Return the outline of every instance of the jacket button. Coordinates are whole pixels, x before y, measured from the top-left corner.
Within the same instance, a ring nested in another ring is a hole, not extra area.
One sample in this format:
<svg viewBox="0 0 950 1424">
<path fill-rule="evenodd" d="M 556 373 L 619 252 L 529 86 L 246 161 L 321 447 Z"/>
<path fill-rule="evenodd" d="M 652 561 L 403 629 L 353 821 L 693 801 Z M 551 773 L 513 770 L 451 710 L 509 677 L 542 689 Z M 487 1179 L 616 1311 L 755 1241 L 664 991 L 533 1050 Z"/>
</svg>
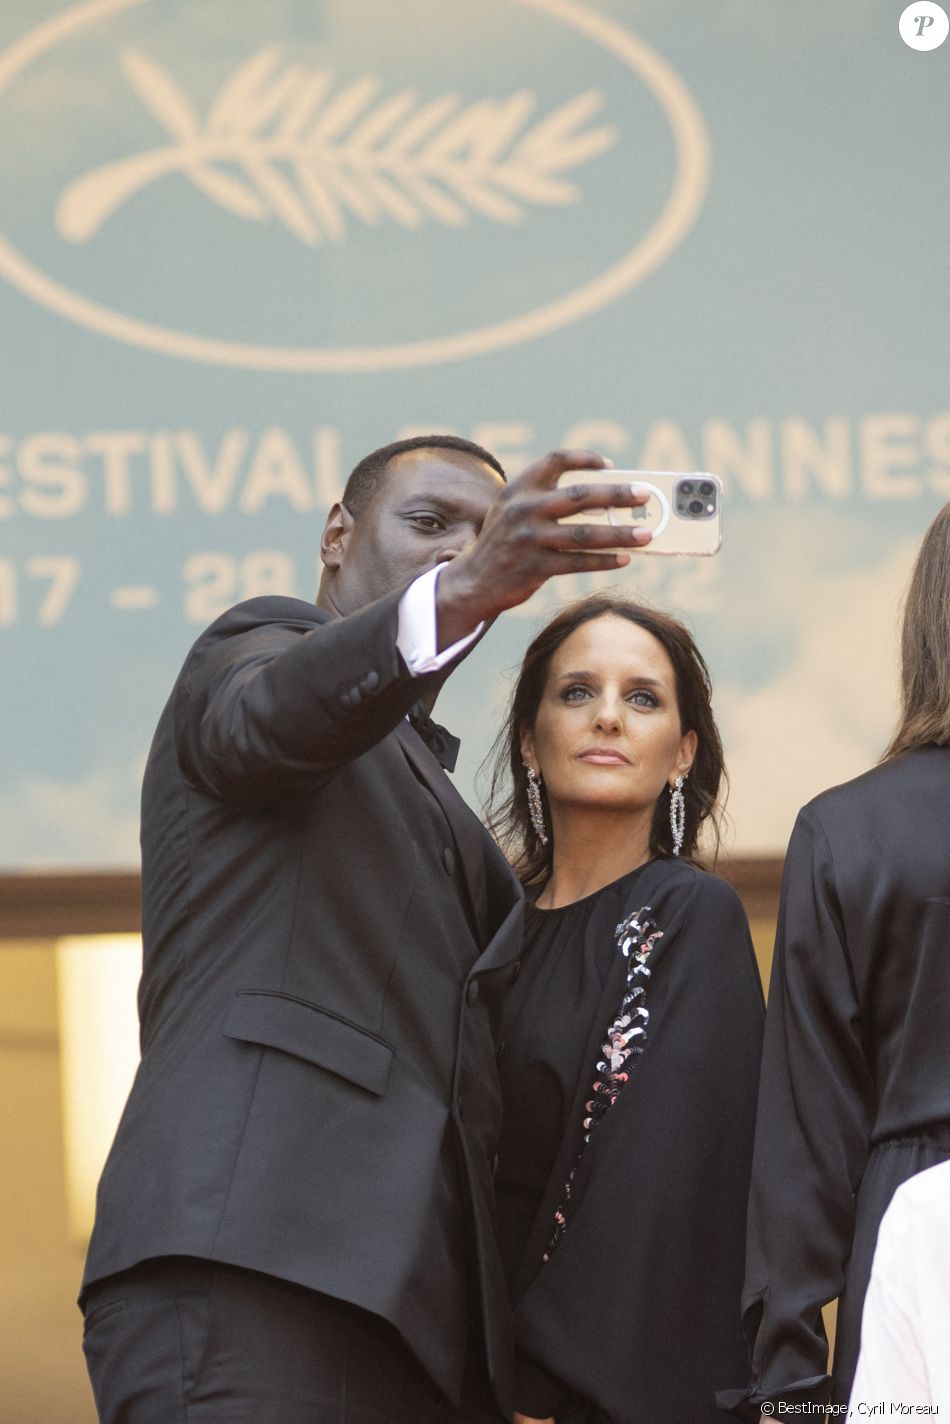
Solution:
<svg viewBox="0 0 950 1424">
<path fill-rule="evenodd" d="M 451 847 L 444 847 L 442 854 L 442 859 L 445 870 L 450 876 L 454 874 L 455 866 L 455 858 Z"/>
<path fill-rule="evenodd" d="M 475 1004 L 479 997 L 480 991 L 477 980 L 473 980 L 468 984 L 467 995 L 468 1003 L 471 1005 Z"/>
<path fill-rule="evenodd" d="M 362 695 L 358 686 L 354 686 L 349 691 L 349 697 L 352 706 L 358 706 L 362 699 Z"/>
<path fill-rule="evenodd" d="M 522 964 L 520 959 L 514 962 L 510 978 L 510 984 L 513 985 L 517 980 L 520 975 Z"/>
</svg>

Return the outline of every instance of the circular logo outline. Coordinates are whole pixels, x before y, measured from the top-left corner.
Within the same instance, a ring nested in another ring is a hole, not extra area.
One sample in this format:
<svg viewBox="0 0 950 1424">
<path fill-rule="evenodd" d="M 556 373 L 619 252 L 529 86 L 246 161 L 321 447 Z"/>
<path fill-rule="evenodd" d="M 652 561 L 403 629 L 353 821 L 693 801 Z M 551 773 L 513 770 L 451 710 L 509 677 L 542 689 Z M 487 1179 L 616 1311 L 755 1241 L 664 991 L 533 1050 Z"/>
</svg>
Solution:
<svg viewBox="0 0 950 1424">
<path fill-rule="evenodd" d="M 917 0 L 902 11 L 898 23 L 899 33 L 905 44 L 917 52 L 930 52 L 940 47 L 945 41 L 950 33 L 950 19 L 943 7 L 932 0 Z M 936 33 L 932 36 L 923 31 L 915 35 L 911 32 L 911 24 L 923 15 L 929 17 L 936 27 Z"/>
<path fill-rule="evenodd" d="M 635 483 L 638 489 L 646 489 L 655 497 L 660 507 L 660 519 L 655 527 L 648 526 L 654 541 L 665 531 L 671 516 L 671 508 L 668 497 L 661 488 L 649 481 L 638 479 Z M 619 522 L 617 516 L 618 510 L 614 507 L 608 507 L 607 512 L 607 522 L 614 528 L 626 527 Z"/>
<path fill-rule="evenodd" d="M 673 185 L 659 216 L 647 234 L 606 271 L 560 298 L 519 316 L 451 336 L 378 346 L 346 347 L 309 347 L 275 346 L 196 336 L 114 311 L 61 285 L 32 264 L 0 235 L 0 273 L 27 296 L 58 315 L 96 333 L 154 353 L 207 364 L 265 372 L 343 374 L 401 369 L 453 362 L 521 344 L 555 332 L 603 308 L 637 285 L 669 256 L 696 221 L 708 187 L 710 148 L 707 131 L 697 104 L 672 68 L 652 49 L 614 21 L 588 11 L 578 0 L 513 0 L 517 4 L 543 12 L 589 38 L 615 56 L 655 95 L 672 130 L 676 154 L 676 173 Z M 151 0 L 84 0 L 28 33 L 0 56 L 0 94 L 26 68 L 65 38 L 106 16 L 137 8 Z"/>
</svg>

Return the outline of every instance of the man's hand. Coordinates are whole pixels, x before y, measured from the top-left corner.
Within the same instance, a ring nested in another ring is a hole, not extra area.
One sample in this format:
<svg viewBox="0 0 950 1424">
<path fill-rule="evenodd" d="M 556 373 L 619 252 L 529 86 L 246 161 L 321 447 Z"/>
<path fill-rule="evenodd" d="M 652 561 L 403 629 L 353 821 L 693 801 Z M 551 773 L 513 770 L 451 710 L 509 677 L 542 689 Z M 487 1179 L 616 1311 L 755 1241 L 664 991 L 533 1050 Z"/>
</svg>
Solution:
<svg viewBox="0 0 950 1424">
<path fill-rule="evenodd" d="M 441 650 L 471 632 L 482 621 L 490 621 L 503 611 L 525 601 L 551 576 L 581 572 L 617 569 L 629 563 L 629 554 L 612 552 L 619 545 L 638 547 L 650 542 L 648 530 L 581 523 L 561 524 L 557 521 L 584 510 L 645 505 L 649 494 L 627 484 L 605 482 L 555 488 L 558 480 L 568 470 L 607 469 L 607 461 L 591 451 L 571 450 L 550 453 L 537 461 L 503 489 L 491 505 L 477 541 L 464 553 L 451 560 L 440 576 L 437 593 L 438 642 Z"/>
</svg>

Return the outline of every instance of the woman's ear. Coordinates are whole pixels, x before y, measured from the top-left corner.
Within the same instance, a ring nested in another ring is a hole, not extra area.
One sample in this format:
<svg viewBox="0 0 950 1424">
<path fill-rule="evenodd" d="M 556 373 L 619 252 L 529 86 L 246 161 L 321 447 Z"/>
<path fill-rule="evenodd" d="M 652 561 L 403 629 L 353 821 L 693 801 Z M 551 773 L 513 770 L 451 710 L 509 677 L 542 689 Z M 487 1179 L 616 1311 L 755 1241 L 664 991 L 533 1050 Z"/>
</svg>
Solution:
<svg viewBox="0 0 950 1424">
<path fill-rule="evenodd" d="M 537 773 L 538 769 L 537 763 L 535 758 L 533 737 L 530 728 L 523 728 L 520 737 L 520 748 L 523 761 Z"/>
<path fill-rule="evenodd" d="M 695 731 L 690 731 L 685 734 L 681 740 L 678 756 L 674 764 L 673 773 L 674 777 L 688 775 L 694 762 L 698 746 L 698 738 Z"/>
</svg>

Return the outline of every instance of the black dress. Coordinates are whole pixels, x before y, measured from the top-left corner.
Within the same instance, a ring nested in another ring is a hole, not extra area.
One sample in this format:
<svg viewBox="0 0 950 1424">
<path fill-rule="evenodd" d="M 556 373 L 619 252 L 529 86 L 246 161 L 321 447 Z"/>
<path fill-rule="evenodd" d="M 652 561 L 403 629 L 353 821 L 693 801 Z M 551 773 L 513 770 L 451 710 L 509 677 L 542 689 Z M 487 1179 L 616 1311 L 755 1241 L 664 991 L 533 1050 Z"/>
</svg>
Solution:
<svg viewBox="0 0 950 1424">
<path fill-rule="evenodd" d="M 788 850 L 770 995 L 750 1206 L 747 1279 L 743 1297 L 746 1330 L 753 1347 L 753 1383 L 741 1400 L 730 1400 L 739 1418 L 758 1421 L 761 1400 L 847 1402 L 859 1347 L 861 1312 L 880 1220 L 898 1184 L 950 1156 L 950 748 L 931 747 L 908 753 L 816 798 L 799 816 Z M 819 1309 L 840 1294 L 832 1384 L 826 1372 L 827 1346 Z"/>
<path fill-rule="evenodd" d="M 514 1305 L 518 1358 L 517 1409 L 540 1418 L 555 1414 L 559 1424 L 700 1424 L 719 1418 L 712 1399 L 716 1387 L 745 1380 L 749 1368 L 739 1316 L 745 1217 L 763 1017 L 762 993 L 744 913 L 735 891 L 720 879 L 677 860 L 655 860 L 574 905 L 546 911 L 529 906 L 521 972 L 504 1005 L 501 1067 L 505 1115 L 496 1177 L 501 1245 Z"/>
</svg>

